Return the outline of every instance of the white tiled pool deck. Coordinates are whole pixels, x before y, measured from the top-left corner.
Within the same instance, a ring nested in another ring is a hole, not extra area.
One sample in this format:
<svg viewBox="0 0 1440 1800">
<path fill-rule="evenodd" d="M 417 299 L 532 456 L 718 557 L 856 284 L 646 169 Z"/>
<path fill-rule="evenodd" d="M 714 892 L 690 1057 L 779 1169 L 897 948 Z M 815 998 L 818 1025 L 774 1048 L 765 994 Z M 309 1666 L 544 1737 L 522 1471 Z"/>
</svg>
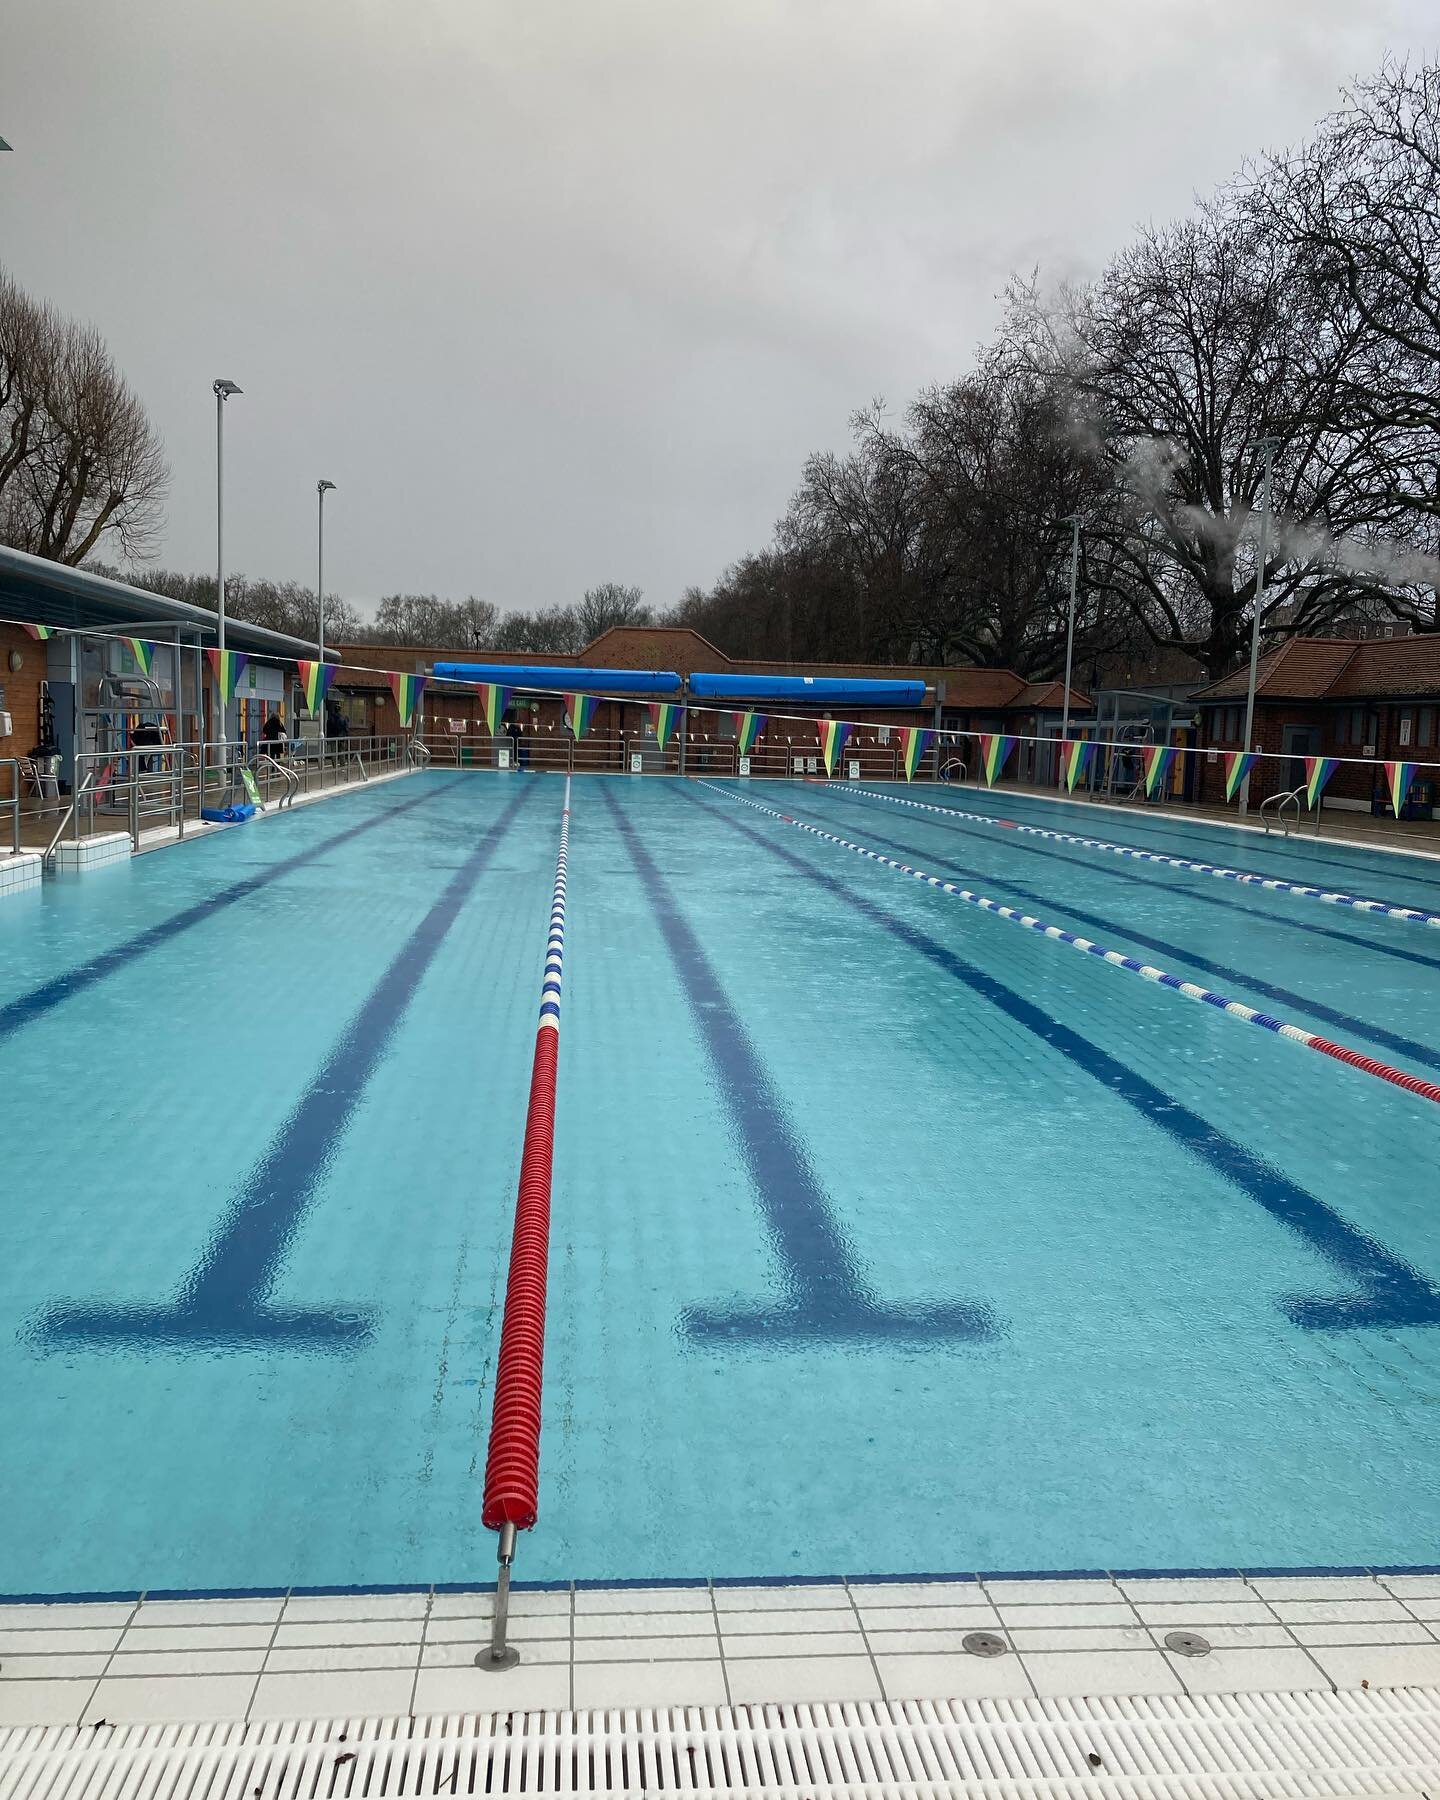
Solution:
<svg viewBox="0 0 1440 1800">
<path fill-rule="evenodd" d="M 452 1592 L 89 1602 L 0 1606 L 0 1725 L 134 1724 L 783 1703 L 1235 1694 L 1440 1686 L 1440 1575 L 1238 1576 L 1232 1578 L 1032 1579 L 743 1587 L 730 1585 L 516 1591 L 511 1615 L 522 1663 L 504 1674 L 477 1670 L 473 1657 L 488 1641 L 491 1595 Z M 977 1630 L 1004 1638 L 1007 1651 L 990 1657 L 967 1653 L 962 1639 Z M 1178 1655 L 1164 1646 L 1171 1632 L 1195 1633 L 1211 1645 L 1206 1655 Z"/>
</svg>

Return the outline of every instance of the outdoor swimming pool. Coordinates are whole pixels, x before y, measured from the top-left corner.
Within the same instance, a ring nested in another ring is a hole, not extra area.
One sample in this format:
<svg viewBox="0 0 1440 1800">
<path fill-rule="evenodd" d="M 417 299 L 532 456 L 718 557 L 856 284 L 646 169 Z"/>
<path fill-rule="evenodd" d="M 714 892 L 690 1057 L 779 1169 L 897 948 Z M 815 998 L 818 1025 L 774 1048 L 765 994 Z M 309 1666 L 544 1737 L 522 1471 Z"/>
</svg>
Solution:
<svg viewBox="0 0 1440 1800">
<path fill-rule="evenodd" d="M 575 782 L 554 1188 L 540 1525 L 521 1542 L 522 1580 L 1421 1565 L 1440 1563 L 1440 1237 L 1435 1214 L 1440 1107 L 798 831 L 780 813 L 934 873 L 1429 1079 L 1439 1079 L 1440 931 L 816 785 L 592 778 Z M 215 837 L 0 908 L 0 1064 L 16 1148 L 3 1177 L 0 1590 L 13 1594 L 446 1583 L 493 1579 L 494 1539 L 480 1528 L 480 1485 L 563 783 L 551 777 L 428 773 Z M 1440 865 L 1022 798 L 920 787 L 886 793 L 1440 909 Z"/>
</svg>

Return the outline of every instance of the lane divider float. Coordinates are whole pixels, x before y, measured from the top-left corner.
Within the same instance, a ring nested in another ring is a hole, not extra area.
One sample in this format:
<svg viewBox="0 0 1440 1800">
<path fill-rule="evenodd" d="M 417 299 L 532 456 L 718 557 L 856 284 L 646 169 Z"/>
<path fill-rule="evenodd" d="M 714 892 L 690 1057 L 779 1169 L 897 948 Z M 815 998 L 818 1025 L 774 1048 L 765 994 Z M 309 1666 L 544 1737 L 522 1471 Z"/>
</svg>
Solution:
<svg viewBox="0 0 1440 1800">
<path fill-rule="evenodd" d="M 1364 1072 L 1426 1100 L 1440 1104 L 1440 1087 L 1398 1068 L 1279 1019 L 1201 985 L 1186 980 L 963 887 L 710 782 L 700 784 L 823 841 L 844 848 L 975 907 L 1163 987 Z"/>
<path fill-rule="evenodd" d="M 1019 822 L 986 814 L 929 803 L 831 780 L 823 784 L 839 791 L 930 813 L 1017 831 L 1028 835 L 1235 882 L 1428 927 L 1440 928 L 1440 913 L 1370 899 L 1215 864 Z"/>
<path fill-rule="evenodd" d="M 479 1667 L 497 1670 L 515 1666 L 519 1653 L 506 1644 L 510 1576 L 517 1531 L 533 1526 L 537 1518 L 549 1231 L 558 1058 L 563 982 L 571 780 L 566 781 L 505 1298 L 482 1505 L 482 1524 L 499 1533 L 499 1578 L 490 1647 L 474 1658 Z"/>
</svg>

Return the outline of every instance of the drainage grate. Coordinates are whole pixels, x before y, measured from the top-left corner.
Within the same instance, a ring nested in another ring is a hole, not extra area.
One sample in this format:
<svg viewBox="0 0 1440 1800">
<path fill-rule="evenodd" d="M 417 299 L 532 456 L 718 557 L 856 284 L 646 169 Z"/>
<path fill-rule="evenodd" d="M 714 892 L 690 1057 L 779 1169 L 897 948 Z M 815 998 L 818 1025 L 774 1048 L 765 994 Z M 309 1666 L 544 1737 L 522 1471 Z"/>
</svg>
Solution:
<svg viewBox="0 0 1440 1800">
<path fill-rule="evenodd" d="M 0 1800 L 399 1800 L 476 1795 L 709 1795 L 988 1800 L 1332 1800 L 1336 1796 L 1415 1794 L 1440 1780 L 1440 1689 L 1076 1700 L 870 1703 L 462 1716 L 448 1718 L 0 1731 Z"/>
</svg>

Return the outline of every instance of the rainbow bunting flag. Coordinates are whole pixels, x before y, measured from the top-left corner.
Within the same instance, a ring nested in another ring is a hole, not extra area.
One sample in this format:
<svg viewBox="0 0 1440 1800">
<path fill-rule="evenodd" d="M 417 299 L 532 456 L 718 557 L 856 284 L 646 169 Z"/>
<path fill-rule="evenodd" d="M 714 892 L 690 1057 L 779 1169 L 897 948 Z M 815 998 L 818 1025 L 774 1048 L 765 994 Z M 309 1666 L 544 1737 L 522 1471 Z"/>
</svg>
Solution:
<svg viewBox="0 0 1440 1800">
<path fill-rule="evenodd" d="M 1389 786 L 1394 816 L 1399 819 L 1418 767 L 1417 763 L 1404 761 L 1385 761 L 1384 768 Z"/>
<path fill-rule="evenodd" d="M 598 696 L 576 693 L 571 693 L 564 696 L 567 726 L 572 732 L 577 741 L 582 738 L 590 728 L 598 702 Z"/>
<path fill-rule="evenodd" d="M 912 780 L 922 759 L 934 740 L 934 730 L 914 727 L 901 727 L 901 762 L 907 781 Z"/>
<path fill-rule="evenodd" d="M 1225 798 L 1227 802 L 1233 799 L 1248 775 L 1256 759 L 1257 753 L 1249 751 L 1224 752 L 1223 765 L 1225 773 Z"/>
<path fill-rule="evenodd" d="M 1142 755 L 1145 774 L 1145 792 L 1147 799 L 1152 798 L 1163 785 L 1176 756 L 1176 748 L 1172 746 L 1153 745 L 1144 747 Z"/>
<path fill-rule="evenodd" d="M 493 737 L 499 733 L 504 716 L 513 696 L 513 690 L 499 683 L 476 683 L 476 690 L 487 732 Z"/>
<path fill-rule="evenodd" d="M 54 635 L 52 628 L 40 625 L 25 623 L 21 626 L 32 638 L 38 641 L 46 641 Z"/>
<path fill-rule="evenodd" d="M 1092 758 L 1094 747 L 1093 740 L 1065 740 L 1061 747 L 1061 765 L 1067 791 L 1072 793 L 1075 786 L 1088 767 Z"/>
<path fill-rule="evenodd" d="M 743 758 L 751 754 L 760 732 L 767 722 L 767 716 L 754 712 L 738 711 L 732 714 L 736 732 L 737 754 Z"/>
<path fill-rule="evenodd" d="M 1338 763 L 1336 758 L 1306 756 L 1304 760 L 1306 778 L 1305 787 L 1307 808 L 1315 809 L 1326 786 Z"/>
<path fill-rule="evenodd" d="M 663 751 L 676 728 L 679 720 L 680 707 L 677 703 L 648 703 L 647 708 L 658 747 Z"/>
<path fill-rule="evenodd" d="M 396 672 L 387 672 L 387 679 L 397 708 L 401 729 L 409 729 L 426 683 L 425 676 Z"/>
<path fill-rule="evenodd" d="M 978 734 L 981 748 L 981 763 L 986 779 L 987 787 L 991 787 L 1003 772 L 1007 760 L 1016 740 L 1013 736 L 998 734 Z"/>
<path fill-rule="evenodd" d="M 219 692 L 222 705 L 227 705 L 234 696 L 242 674 L 248 663 L 248 656 L 244 653 L 210 648 L 206 652 Z"/>
<path fill-rule="evenodd" d="M 313 717 L 318 715 L 328 693 L 335 674 L 335 665 L 321 662 L 317 660 L 297 659 L 302 700 L 305 711 Z"/>
<path fill-rule="evenodd" d="M 832 776 L 842 754 L 852 728 L 848 721 L 822 720 L 817 722 L 821 749 L 827 775 Z"/>
<path fill-rule="evenodd" d="M 122 641 L 128 646 L 141 674 L 148 677 L 151 673 L 155 644 L 151 641 L 127 635 Z"/>
</svg>

